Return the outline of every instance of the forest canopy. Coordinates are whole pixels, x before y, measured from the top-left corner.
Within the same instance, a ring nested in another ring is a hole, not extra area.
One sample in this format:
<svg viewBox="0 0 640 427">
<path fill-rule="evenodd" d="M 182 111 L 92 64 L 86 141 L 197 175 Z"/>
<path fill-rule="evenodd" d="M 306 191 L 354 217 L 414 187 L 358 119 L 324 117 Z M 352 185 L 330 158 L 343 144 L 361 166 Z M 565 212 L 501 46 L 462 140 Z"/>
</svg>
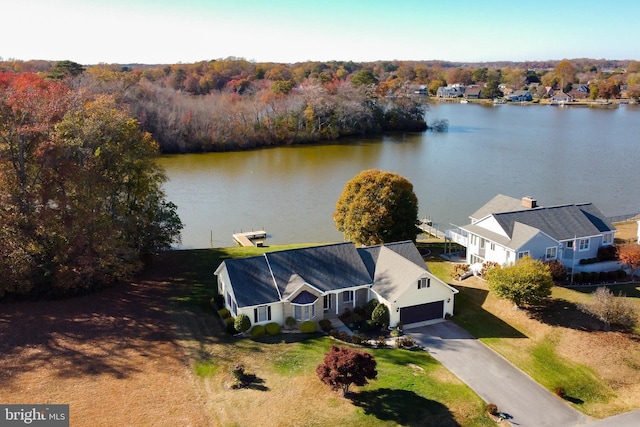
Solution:
<svg viewBox="0 0 640 427">
<path fill-rule="evenodd" d="M 591 59 L 525 62 L 459 63 L 440 61 L 382 61 L 363 63 L 348 61 L 309 62 L 291 64 L 259 63 L 231 57 L 188 64 L 149 65 L 135 64 L 102 64 L 82 66 L 71 61 L 0 61 L 0 71 L 37 73 L 44 77 L 66 82 L 71 89 L 96 96 L 102 94 L 111 96 L 118 105 L 128 109 L 144 131 L 151 133 L 163 153 L 239 150 L 276 145 L 308 143 L 354 135 L 376 134 L 387 131 L 422 131 L 428 128 L 446 130 L 446 123 L 436 121 L 428 125 L 425 118 L 428 98 L 424 94 L 435 95 L 438 87 L 454 84 L 475 85 L 482 88 L 482 97 L 489 98 L 500 95 L 502 90 L 516 90 L 527 88 L 538 97 L 546 96 L 546 86 L 567 90 L 582 84 L 589 87 L 585 96 L 608 99 L 623 96 L 634 99 L 640 98 L 640 62 Z"/>
</svg>

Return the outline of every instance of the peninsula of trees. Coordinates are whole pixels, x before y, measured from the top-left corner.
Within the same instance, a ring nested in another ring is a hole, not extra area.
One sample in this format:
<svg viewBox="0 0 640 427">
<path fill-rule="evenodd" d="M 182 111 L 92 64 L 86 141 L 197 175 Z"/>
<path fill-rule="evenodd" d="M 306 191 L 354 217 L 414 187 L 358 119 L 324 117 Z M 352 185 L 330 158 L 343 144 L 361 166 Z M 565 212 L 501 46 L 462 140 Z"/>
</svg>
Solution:
<svg viewBox="0 0 640 427">
<path fill-rule="evenodd" d="M 309 62 L 292 64 L 258 63 L 236 58 L 227 58 L 188 64 L 157 65 L 101 64 L 84 67 L 71 61 L 0 61 L 0 72 L 19 73 L 36 73 L 47 79 L 64 80 L 72 90 L 95 96 L 102 94 L 111 96 L 120 108 L 126 108 L 139 122 L 142 130 L 151 133 L 163 153 L 235 150 L 336 139 L 343 136 L 373 134 L 388 131 L 420 131 L 427 128 L 424 117 L 427 97 L 415 96 L 416 86 L 434 95 L 439 87 L 451 84 L 482 85 L 485 97 L 499 96 L 502 87 L 517 90 L 534 85 L 568 90 L 573 85 L 588 85 L 594 97 L 614 98 L 624 96 L 637 100 L 640 95 L 640 62 L 581 59 L 519 63 L 456 63 L 437 61 L 381 61 L 370 63 L 357 63 L 349 61 Z"/>
</svg>

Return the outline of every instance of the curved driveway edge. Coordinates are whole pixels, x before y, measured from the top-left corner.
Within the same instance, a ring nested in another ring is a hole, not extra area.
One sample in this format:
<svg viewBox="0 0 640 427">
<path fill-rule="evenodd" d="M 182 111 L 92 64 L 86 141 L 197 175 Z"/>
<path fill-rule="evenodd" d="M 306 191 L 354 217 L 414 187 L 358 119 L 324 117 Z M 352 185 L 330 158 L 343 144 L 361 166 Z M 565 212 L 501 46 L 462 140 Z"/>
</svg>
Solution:
<svg viewBox="0 0 640 427">
<path fill-rule="evenodd" d="M 439 323 L 410 329 L 405 332 L 444 366 L 470 387 L 486 402 L 496 404 L 499 411 L 509 415 L 508 422 L 514 426 L 553 427 L 587 425 L 593 420 L 574 409 L 540 385 L 497 353 L 489 348 L 462 328 L 449 320 Z"/>
</svg>

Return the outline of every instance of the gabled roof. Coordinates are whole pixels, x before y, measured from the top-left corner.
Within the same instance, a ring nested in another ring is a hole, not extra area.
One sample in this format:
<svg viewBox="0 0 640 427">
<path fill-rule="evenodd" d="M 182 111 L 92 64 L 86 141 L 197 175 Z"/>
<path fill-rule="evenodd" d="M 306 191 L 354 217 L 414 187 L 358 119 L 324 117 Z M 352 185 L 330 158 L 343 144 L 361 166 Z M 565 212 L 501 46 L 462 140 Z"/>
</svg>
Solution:
<svg viewBox="0 0 640 427">
<path fill-rule="evenodd" d="M 289 300 L 301 287 L 312 288 L 322 293 L 373 285 L 375 291 L 391 301 L 406 288 L 406 284 L 428 270 L 421 256 L 413 242 L 405 241 L 391 244 L 360 248 L 356 248 L 351 242 L 273 252 L 258 256 L 246 258 L 225 260 L 217 270 L 215 274 L 226 268 L 239 307 L 248 307 Z M 302 304 L 314 297 L 308 290 L 302 290 L 291 302 Z"/>
<path fill-rule="evenodd" d="M 406 289 L 407 284 L 413 283 L 427 271 L 424 261 L 422 262 L 423 266 L 419 266 L 390 249 L 383 246 L 379 252 L 374 275 L 372 290 L 393 304 L 397 299 Z"/>
<path fill-rule="evenodd" d="M 367 247 L 363 247 L 358 249 L 359 254 L 366 266 L 372 280 L 373 280 L 377 261 L 382 247 L 385 247 L 414 263 L 416 265 L 422 268 L 427 268 L 425 263 L 416 247 L 414 243 L 410 241 L 403 241 L 401 242 L 391 243 L 383 245 L 379 245 Z"/>
<path fill-rule="evenodd" d="M 478 220 L 495 213 L 516 211 L 526 209 L 522 204 L 521 199 L 518 199 L 504 195 L 498 194 L 469 217 L 473 220 Z"/>
<path fill-rule="evenodd" d="M 371 279 L 353 243 L 344 243 L 266 253 L 265 256 L 271 269 L 275 283 L 283 299 L 288 296 L 287 292 L 291 292 L 296 289 L 289 285 L 293 275 L 298 276 L 311 286 L 323 292 L 331 291 L 358 286 L 371 284 Z M 301 283 L 297 277 L 296 283 Z"/>
<path fill-rule="evenodd" d="M 482 226 L 482 221 L 462 227 L 464 229 L 474 234 L 482 236 L 494 242 L 513 249 L 518 249 L 536 234 L 542 232 L 558 242 L 599 235 L 603 233 L 616 231 L 616 229 L 592 203 L 586 203 L 545 207 L 538 207 L 527 209 L 520 206 L 514 211 L 506 210 L 510 199 L 505 196 L 498 196 L 472 215 L 483 215 L 475 218 L 483 218 L 492 217 L 507 237 L 496 232 L 488 230 Z M 489 211 L 496 208 L 496 212 Z M 515 199 L 511 199 L 515 204 Z"/>
<path fill-rule="evenodd" d="M 270 303 L 280 299 L 277 291 L 273 283 L 265 257 L 261 256 L 237 259 L 228 259 L 223 261 L 233 285 L 234 293 L 238 307 L 244 307 L 253 306 Z"/>
<path fill-rule="evenodd" d="M 514 225 L 517 222 L 536 228 L 558 241 L 572 240 L 576 237 L 585 237 L 599 235 L 605 232 L 610 232 L 616 230 L 592 203 L 546 207 L 540 207 L 522 211 L 499 213 L 493 215 L 498 222 L 508 235 L 513 235 Z"/>
</svg>

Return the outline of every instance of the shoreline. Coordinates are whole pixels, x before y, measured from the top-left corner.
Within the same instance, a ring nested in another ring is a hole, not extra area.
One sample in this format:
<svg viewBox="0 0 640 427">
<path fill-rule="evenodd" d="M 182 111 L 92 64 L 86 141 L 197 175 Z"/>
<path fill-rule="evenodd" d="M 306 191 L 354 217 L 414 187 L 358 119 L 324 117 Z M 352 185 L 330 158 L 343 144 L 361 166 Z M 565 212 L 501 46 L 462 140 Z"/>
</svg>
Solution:
<svg viewBox="0 0 640 427">
<path fill-rule="evenodd" d="M 454 98 L 439 98 L 429 96 L 426 103 L 459 103 L 463 100 L 470 104 L 489 105 L 516 105 L 520 106 L 539 105 L 548 106 L 571 107 L 607 108 L 616 108 L 621 105 L 638 105 L 639 103 L 631 99 L 593 100 L 585 100 L 566 102 L 553 102 L 548 99 L 536 99 L 532 101 L 505 101 L 504 103 L 494 104 L 493 99 L 470 99 L 462 97 Z"/>
</svg>

